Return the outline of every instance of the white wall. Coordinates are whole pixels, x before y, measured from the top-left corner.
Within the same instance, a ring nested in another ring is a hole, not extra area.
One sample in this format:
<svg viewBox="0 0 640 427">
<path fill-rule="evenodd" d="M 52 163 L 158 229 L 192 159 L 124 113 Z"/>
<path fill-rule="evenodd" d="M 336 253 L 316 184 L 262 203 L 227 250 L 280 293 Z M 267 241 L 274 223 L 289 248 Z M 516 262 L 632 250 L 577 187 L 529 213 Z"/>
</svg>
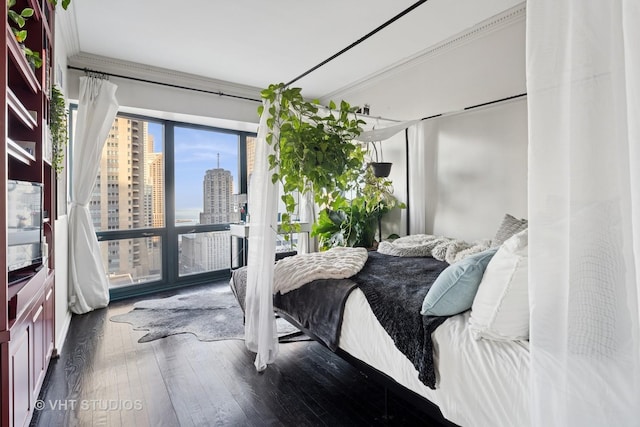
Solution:
<svg viewBox="0 0 640 427">
<path fill-rule="evenodd" d="M 164 119 L 175 120 L 239 130 L 256 132 L 258 120 L 257 108 L 261 105 L 260 89 L 224 82 L 123 61 L 119 61 L 92 55 L 80 54 L 70 59 L 69 64 L 74 67 L 91 69 L 113 74 L 109 80 L 118 86 L 116 96 L 122 111 L 136 113 Z M 79 99 L 79 78 L 85 75 L 84 71 L 70 69 L 68 73 L 69 99 Z M 196 89 L 190 90 L 118 77 L 113 75 L 124 75 L 139 79 Z M 200 90 L 227 94 L 248 99 L 224 96 L 198 91 Z"/>
<path fill-rule="evenodd" d="M 527 217 L 527 108 L 525 98 L 504 104 L 462 114 L 433 120 L 427 142 L 435 147 L 437 174 L 435 194 L 431 194 L 433 209 L 428 212 L 427 223 L 432 225 L 431 233 L 470 240 L 492 238 L 506 212 L 518 217 Z"/>
<path fill-rule="evenodd" d="M 66 197 L 67 167 L 58 177 L 57 185 L 58 197 L 58 217 L 54 220 L 55 238 L 55 266 L 55 335 L 54 344 L 57 350 L 61 351 L 71 319 L 71 313 L 68 308 L 68 228 L 66 210 Z M 55 48 L 55 59 L 54 82 L 66 97 L 68 93 L 67 76 L 67 54 L 65 42 L 61 42 L 67 35 L 62 32 L 63 25 L 56 25 L 56 32 L 55 37 L 57 41 Z M 56 18 L 61 14 L 58 10 Z"/>
<path fill-rule="evenodd" d="M 521 6 L 469 30 L 420 57 L 330 97 L 335 100 L 345 99 L 352 105 L 370 105 L 372 115 L 403 120 L 417 119 L 439 114 L 444 117 L 428 120 L 428 143 L 436 157 L 425 161 L 424 168 L 432 168 L 435 174 L 430 182 L 410 182 L 411 187 L 422 186 L 429 207 L 427 232 L 472 240 L 493 236 L 505 212 L 520 216 L 527 216 L 527 114 L 525 98 L 500 105 L 461 112 L 464 108 L 520 94 L 526 92 L 525 67 L 525 11 Z M 396 196 L 404 202 L 407 197 L 405 136 L 401 133 L 383 143 L 385 160 L 394 162 L 391 175 Z M 407 216 L 405 210 L 384 217 L 383 236 L 391 233 L 406 234 Z"/>
<path fill-rule="evenodd" d="M 65 215 L 59 217 L 55 222 L 55 230 L 56 234 L 55 245 L 55 341 L 56 349 L 61 352 L 71 320 L 71 313 L 68 308 L 68 217 Z"/>
</svg>

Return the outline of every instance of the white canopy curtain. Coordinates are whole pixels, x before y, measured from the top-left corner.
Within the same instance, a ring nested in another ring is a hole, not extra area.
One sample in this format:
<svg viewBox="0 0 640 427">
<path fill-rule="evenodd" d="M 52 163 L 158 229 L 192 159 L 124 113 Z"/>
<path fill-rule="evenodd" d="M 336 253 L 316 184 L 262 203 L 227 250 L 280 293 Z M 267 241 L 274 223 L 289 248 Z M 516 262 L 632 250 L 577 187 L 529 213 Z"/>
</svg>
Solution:
<svg viewBox="0 0 640 427">
<path fill-rule="evenodd" d="M 248 203 L 252 211 L 249 232 L 249 241 L 246 294 L 245 331 L 245 342 L 248 349 L 257 353 L 254 364 L 258 371 L 262 371 L 275 360 L 278 352 L 278 343 L 273 306 L 273 276 L 276 241 L 277 217 L 279 194 L 278 185 L 273 183 L 271 179 L 272 171 L 269 170 L 268 156 L 275 153 L 273 146 L 266 143 L 266 137 L 269 131 L 267 124 L 268 114 L 270 106 L 269 101 L 264 101 L 264 113 L 261 117 L 257 137 L 255 163 L 249 187 Z M 278 129 L 273 129 L 275 142 L 278 138 Z"/>
<path fill-rule="evenodd" d="M 431 234 L 433 230 L 433 221 L 435 208 L 437 181 L 437 148 L 431 137 L 438 126 L 433 122 L 421 121 L 409 127 L 408 168 L 412 184 L 409 188 L 408 200 L 409 218 L 409 230 L 411 234 Z"/>
<path fill-rule="evenodd" d="M 639 300 L 640 272 L 640 49 L 640 3 L 636 0 L 617 0 L 594 2 L 579 0 L 529 0 L 527 4 L 527 81 L 529 120 L 529 165 L 530 273 L 529 282 L 531 317 L 531 402 L 532 426 L 637 426 L 640 421 L 640 323 Z"/>
<path fill-rule="evenodd" d="M 387 126 L 381 128 L 379 127 L 364 131 L 358 136 L 357 140 L 363 142 L 371 142 L 382 141 L 392 137 L 399 132 L 404 130 L 409 127 L 421 121 L 417 118 L 416 120 L 406 121 Z"/>
<path fill-rule="evenodd" d="M 71 203 L 69 218 L 69 308 L 73 313 L 80 314 L 107 306 L 109 302 L 108 282 L 102 262 L 100 249 L 96 236 L 88 206 L 99 167 L 103 147 L 118 109 L 118 105 L 115 95 L 117 86 L 107 80 L 86 76 L 80 78 L 80 90 L 76 129 L 74 138 L 71 170 L 72 174 Z"/>
<path fill-rule="evenodd" d="M 313 224 L 315 221 L 317 216 L 316 212 L 317 212 L 316 206 L 314 200 L 314 196 L 312 191 L 308 191 L 303 194 L 300 209 L 300 221 L 303 223 Z M 299 234 L 298 237 L 298 246 L 300 254 L 315 252 L 317 248 L 316 247 L 315 239 L 311 239 L 310 232 L 308 238 Z"/>
</svg>

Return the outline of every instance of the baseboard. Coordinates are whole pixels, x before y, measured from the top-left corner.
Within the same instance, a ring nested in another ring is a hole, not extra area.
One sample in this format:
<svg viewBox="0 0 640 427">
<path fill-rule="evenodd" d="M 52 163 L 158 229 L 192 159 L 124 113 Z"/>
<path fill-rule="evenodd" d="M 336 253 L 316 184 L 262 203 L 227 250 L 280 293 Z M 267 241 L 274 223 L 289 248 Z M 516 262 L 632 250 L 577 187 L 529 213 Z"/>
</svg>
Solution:
<svg viewBox="0 0 640 427">
<path fill-rule="evenodd" d="M 53 353 L 57 358 L 62 350 L 70 325 L 72 317 L 71 311 L 67 310 L 63 319 L 57 320 L 55 321 L 62 321 L 62 328 L 60 329 L 60 333 L 56 340 L 55 347 Z"/>
</svg>

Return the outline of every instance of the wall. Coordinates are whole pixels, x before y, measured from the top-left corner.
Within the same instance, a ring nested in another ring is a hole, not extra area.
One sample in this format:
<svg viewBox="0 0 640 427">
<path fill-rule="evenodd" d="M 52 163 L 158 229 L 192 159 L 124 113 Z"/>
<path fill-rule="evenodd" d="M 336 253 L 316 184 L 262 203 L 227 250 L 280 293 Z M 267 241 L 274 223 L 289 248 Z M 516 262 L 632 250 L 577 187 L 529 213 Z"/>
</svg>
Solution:
<svg viewBox="0 0 640 427">
<path fill-rule="evenodd" d="M 55 232 L 55 323 L 55 335 L 54 344 L 57 351 L 61 351 L 71 319 L 71 313 L 68 308 L 68 223 L 66 200 L 67 168 L 58 176 L 57 185 L 57 194 L 58 198 L 57 209 L 57 217 L 54 222 Z M 55 30 L 55 57 L 54 82 L 66 96 L 68 96 L 67 73 L 67 53 L 65 39 L 67 35 L 63 30 L 66 26 L 56 23 Z M 56 20 L 64 20 L 65 16 L 58 6 L 56 13 Z"/>
<path fill-rule="evenodd" d="M 79 54 L 72 57 L 68 62 L 72 67 L 92 69 L 116 75 L 125 75 L 133 78 L 165 83 L 164 85 L 142 82 L 110 75 L 109 80 L 118 86 L 116 96 L 120 105 L 125 107 L 122 111 L 178 121 L 182 120 L 194 123 L 231 129 L 256 132 L 258 119 L 257 109 L 261 104 L 260 89 L 191 75 L 93 55 Z M 85 75 L 84 71 L 68 70 L 69 98 L 75 100 L 79 99 L 79 78 Z M 199 91 L 199 90 L 234 95 L 229 97 Z M 165 85 L 173 85 L 191 88 L 198 90 L 187 90 Z"/>
<path fill-rule="evenodd" d="M 325 99 L 346 100 L 353 105 L 370 105 L 372 115 L 403 120 L 413 120 L 443 113 L 440 118 L 425 121 L 426 142 L 434 158 L 425 159 L 423 167 L 431 169 L 429 182 L 410 181 L 411 188 L 424 188 L 422 194 L 428 206 L 427 232 L 471 240 L 493 236 L 505 212 L 525 217 L 527 209 L 527 114 L 525 98 L 497 106 L 463 112 L 464 108 L 520 94 L 526 93 L 525 66 L 525 8 L 520 5 L 426 51 L 424 55 Z M 405 136 L 401 133 L 382 143 L 386 161 L 394 162 L 391 174 L 396 196 L 403 201 L 407 201 Z M 384 218 L 383 236 L 393 232 L 404 235 L 407 229 L 407 211 L 391 213 Z"/>
<path fill-rule="evenodd" d="M 506 212 L 519 217 L 527 217 L 527 107 L 525 99 L 507 103 L 450 117 L 435 119 L 428 124 L 426 143 L 435 147 L 437 172 L 435 190 L 428 199 L 433 206 L 428 210 L 427 223 L 432 226 L 431 233 L 470 240 L 492 238 Z"/>
</svg>

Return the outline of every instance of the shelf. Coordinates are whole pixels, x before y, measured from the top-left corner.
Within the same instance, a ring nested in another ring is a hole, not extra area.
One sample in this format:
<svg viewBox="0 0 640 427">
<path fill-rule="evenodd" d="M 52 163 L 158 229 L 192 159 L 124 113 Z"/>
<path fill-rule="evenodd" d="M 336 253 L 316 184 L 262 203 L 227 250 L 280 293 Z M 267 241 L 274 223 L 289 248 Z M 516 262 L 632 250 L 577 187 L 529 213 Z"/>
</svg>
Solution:
<svg viewBox="0 0 640 427">
<path fill-rule="evenodd" d="M 27 108 L 23 105 L 10 88 L 7 88 L 7 104 L 9 108 L 22 123 L 31 130 L 35 129 L 37 127 L 37 123 L 36 118 L 34 118 Z"/>
<path fill-rule="evenodd" d="M 9 26 L 7 29 L 7 46 L 14 63 L 16 67 L 26 84 L 33 93 L 36 94 L 40 91 L 41 87 L 35 73 L 31 68 L 21 48 L 17 42 Z"/>
<path fill-rule="evenodd" d="M 30 6 L 35 12 L 27 21 L 29 36 L 24 45 L 17 42 L 8 22 L 4 24 L 5 52 L 2 90 L 5 106 L 3 118 L 3 162 L 4 182 L 0 187 L 0 203 L 2 211 L 7 209 L 9 190 L 6 180 L 21 180 L 39 183 L 43 187 L 42 212 L 55 219 L 56 197 L 56 180 L 53 169 L 43 157 L 47 144 L 45 140 L 50 106 L 49 83 L 54 76 L 55 16 L 49 0 L 24 0 L 18 3 L 20 10 Z M 0 376 L 2 384 L 0 395 L 0 426 L 28 424 L 35 410 L 33 401 L 39 394 L 55 344 L 56 333 L 55 274 L 49 267 L 55 264 L 55 222 L 49 217 L 44 233 L 48 248 L 40 264 L 7 273 L 9 261 L 5 255 L 0 255 L 0 270 L 4 271 L 5 280 L 0 286 L 3 307 L 0 313 L 0 341 L 2 349 L 0 356 Z M 40 54 L 44 67 L 35 69 L 25 54 L 25 46 Z M 7 252 L 8 238 L 1 238 L 3 254 Z M 8 226 L 4 220 L 2 226 Z"/>
<path fill-rule="evenodd" d="M 35 156 L 26 150 L 17 143 L 9 138 L 7 138 L 7 151 L 10 156 L 19 161 L 27 165 L 29 165 L 36 160 Z"/>
<path fill-rule="evenodd" d="M 37 0 L 28 0 L 29 6 L 27 6 L 33 9 L 34 9 L 34 13 L 33 18 L 37 20 L 38 22 L 41 18 L 41 14 L 40 7 Z"/>
<path fill-rule="evenodd" d="M 23 314 L 27 312 L 31 302 L 43 288 L 49 272 L 48 268 L 42 266 L 29 272 L 25 272 L 24 279 L 12 285 L 8 286 L 8 290 L 7 297 L 10 325 Z"/>
</svg>

